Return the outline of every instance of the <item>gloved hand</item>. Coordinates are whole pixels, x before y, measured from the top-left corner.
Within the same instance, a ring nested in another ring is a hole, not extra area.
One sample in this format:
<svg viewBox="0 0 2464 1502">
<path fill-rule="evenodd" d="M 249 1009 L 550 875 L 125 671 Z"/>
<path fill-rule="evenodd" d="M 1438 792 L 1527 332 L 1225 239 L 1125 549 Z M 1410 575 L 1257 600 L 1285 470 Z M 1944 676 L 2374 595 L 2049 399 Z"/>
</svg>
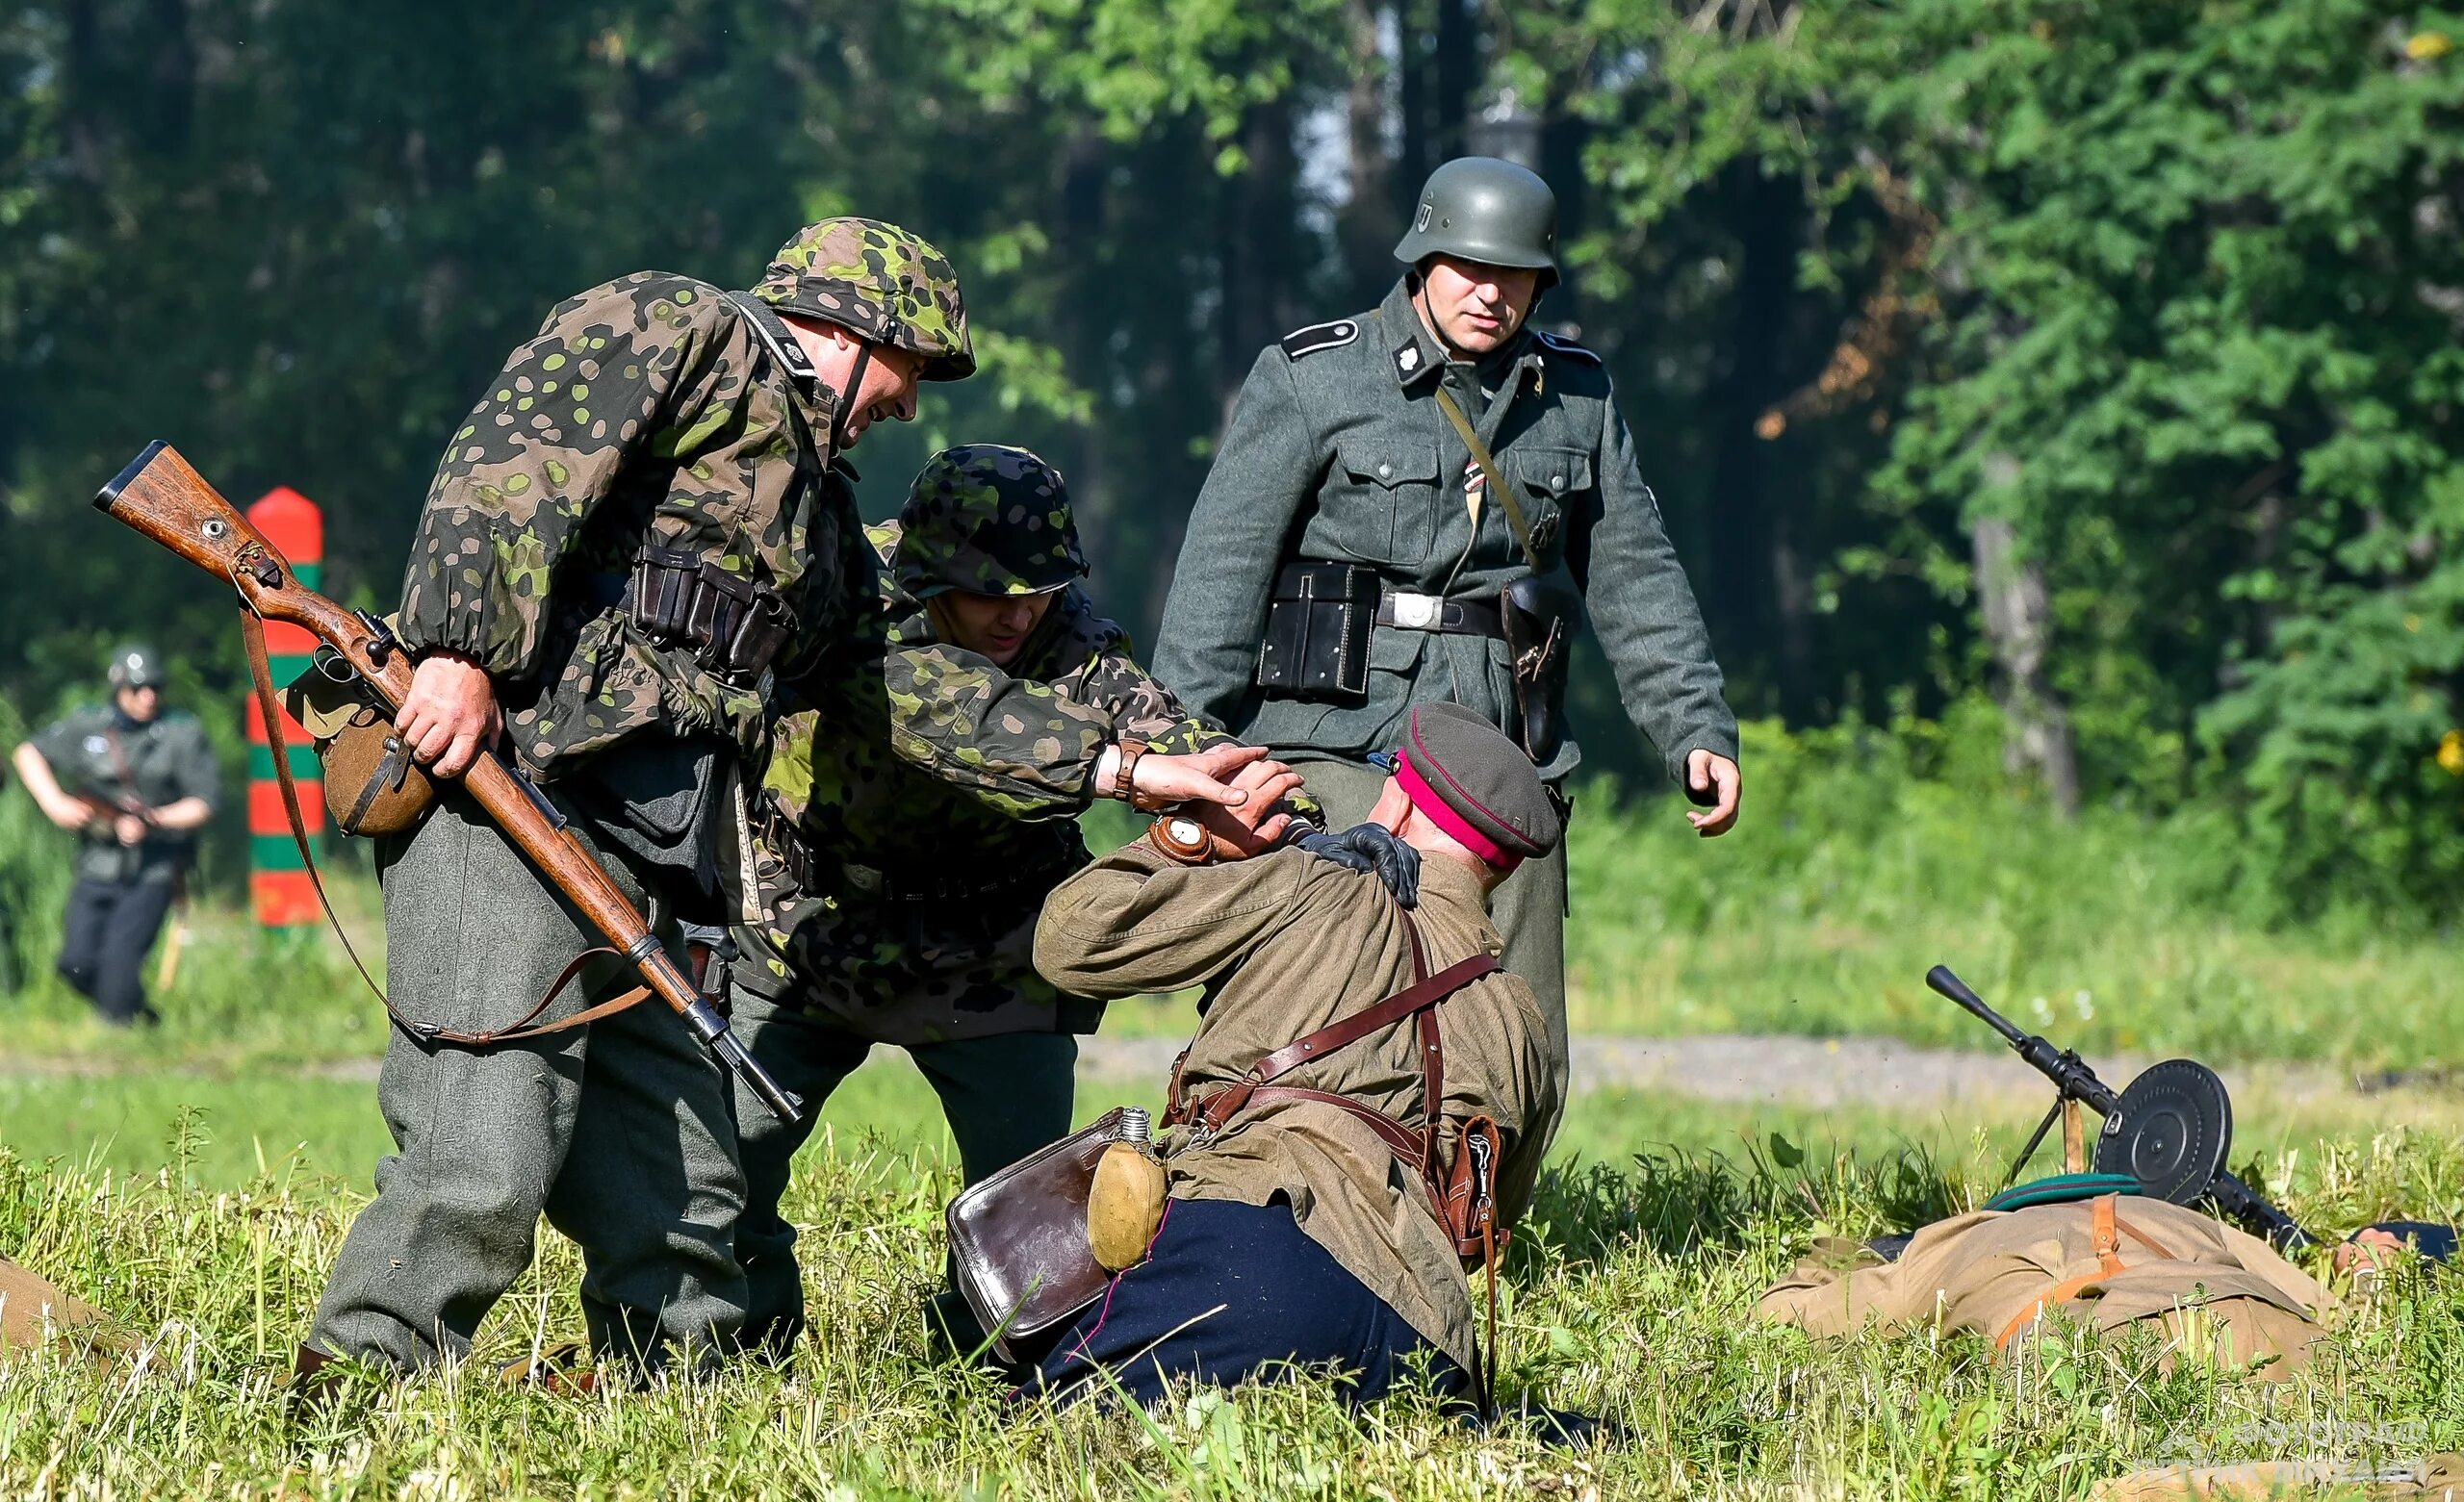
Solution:
<svg viewBox="0 0 2464 1502">
<path fill-rule="evenodd" d="M 1337 833 L 1311 832 L 1293 842 L 1312 854 L 1356 871 L 1374 873 L 1405 909 L 1417 907 L 1420 853 L 1383 826 L 1368 822 Z"/>
</svg>

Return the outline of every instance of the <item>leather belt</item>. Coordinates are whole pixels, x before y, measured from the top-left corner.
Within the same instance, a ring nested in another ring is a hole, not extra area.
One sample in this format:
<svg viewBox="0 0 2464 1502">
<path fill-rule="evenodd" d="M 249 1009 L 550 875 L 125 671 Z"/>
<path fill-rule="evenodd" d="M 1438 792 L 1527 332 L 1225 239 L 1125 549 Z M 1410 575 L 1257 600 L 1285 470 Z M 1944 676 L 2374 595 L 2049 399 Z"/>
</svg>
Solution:
<svg viewBox="0 0 2464 1502">
<path fill-rule="evenodd" d="M 1382 592 L 1375 619 L 1378 625 L 1446 634 L 1476 635 L 1503 639 L 1503 632 L 1498 609 L 1489 604 L 1400 591 Z"/>
</svg>

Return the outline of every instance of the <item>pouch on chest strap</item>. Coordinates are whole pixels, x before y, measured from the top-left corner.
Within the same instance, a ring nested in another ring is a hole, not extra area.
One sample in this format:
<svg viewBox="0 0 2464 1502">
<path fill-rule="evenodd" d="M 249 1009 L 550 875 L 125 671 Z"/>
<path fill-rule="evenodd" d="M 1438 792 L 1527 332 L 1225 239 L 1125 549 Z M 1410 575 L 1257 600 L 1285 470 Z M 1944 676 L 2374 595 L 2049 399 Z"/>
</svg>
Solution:
<svg viewBox="0 0 2464 1502">
<path fill-rule="evenodd" d="M 659 645 L 685 648 L 706 669 L 723 677 L 749 681 L 766 669 L 792 633 L 792 614 L 772 587 L 734 574 L 715 561 L 691 549 L 646 547 L 638 556 L 628 592 L 633 625 Z"/>
</svg>

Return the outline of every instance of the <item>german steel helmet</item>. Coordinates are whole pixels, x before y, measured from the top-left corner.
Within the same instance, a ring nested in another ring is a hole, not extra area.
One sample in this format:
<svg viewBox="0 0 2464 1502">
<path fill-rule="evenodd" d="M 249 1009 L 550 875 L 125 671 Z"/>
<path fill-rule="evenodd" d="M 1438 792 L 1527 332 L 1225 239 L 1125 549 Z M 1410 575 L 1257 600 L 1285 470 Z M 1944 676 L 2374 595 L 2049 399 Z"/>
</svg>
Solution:
<svg viewBox="0 0 2464 1502">
<path fill-rule="evenodd" d="M 1538 269 L 1543 291 L 1557 281 L 1554 246 L 1557 203 L 1546 181 L 1523 166 L 1498 158 L 1467 157 L 1446 162 L 1430 174 L 1420 193 L 1412 223 L 1395 248 L 1395 259 L 1415 267 L 1431 255 L 1446 254 L 1490 266 Z"/>
<path fill-rule="evenodd" d="M 922 356 L 922 380 L 960 380 L 977 369 L 958 277 L 950 263 L 928 242 L 898 226 L 872 219 L 839 216 L 809 224 L 783 246 L 752 292 L 777 310 L 834 322 L 871 341 Z"/>
<path fill-rule="evenodd" d="M 113 652 L 107 675 L 114 688 L 160 687 L 165 680 L 160 657 L 150 646 L 131 643 L 122 645 Z"/>
<path fill-rule="evenodd" d="M 997 445 L 965 445 L 937 452 L 918 472 L 900 515 L 901 534 L 894 562 L 897 585 L 912 598 L 921 599 L 951 590 L 983 595 L 1014 597 L 1055 593 L 1088 573 L 1063 476 L 1029 449 Z"/>
</svg>

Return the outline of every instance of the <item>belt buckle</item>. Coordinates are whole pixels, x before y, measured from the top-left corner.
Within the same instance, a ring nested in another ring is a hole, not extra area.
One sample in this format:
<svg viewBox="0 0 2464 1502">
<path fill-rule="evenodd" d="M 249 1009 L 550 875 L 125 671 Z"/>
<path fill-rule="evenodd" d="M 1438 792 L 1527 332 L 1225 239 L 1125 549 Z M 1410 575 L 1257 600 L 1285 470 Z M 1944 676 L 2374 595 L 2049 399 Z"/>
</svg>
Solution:
<svg viewBox="0 0 2464 1502">
<path fill-rule="evenodd" d="M 851 892 L 868 897 L 880 895 L 885 886 L 885 875 L 880 869 L 849 863 L 842 866 L 842 877 L 846 886 Z"/>
<path fill-rule="evenodd" d="M 1408 592 L 1397 592 L 1393 595 L 1395 623 L 1400 628 L 1425 631 L 1435 628 L 1439 619 L 1443 602 L 1439 597 Z"/>
</svg>

